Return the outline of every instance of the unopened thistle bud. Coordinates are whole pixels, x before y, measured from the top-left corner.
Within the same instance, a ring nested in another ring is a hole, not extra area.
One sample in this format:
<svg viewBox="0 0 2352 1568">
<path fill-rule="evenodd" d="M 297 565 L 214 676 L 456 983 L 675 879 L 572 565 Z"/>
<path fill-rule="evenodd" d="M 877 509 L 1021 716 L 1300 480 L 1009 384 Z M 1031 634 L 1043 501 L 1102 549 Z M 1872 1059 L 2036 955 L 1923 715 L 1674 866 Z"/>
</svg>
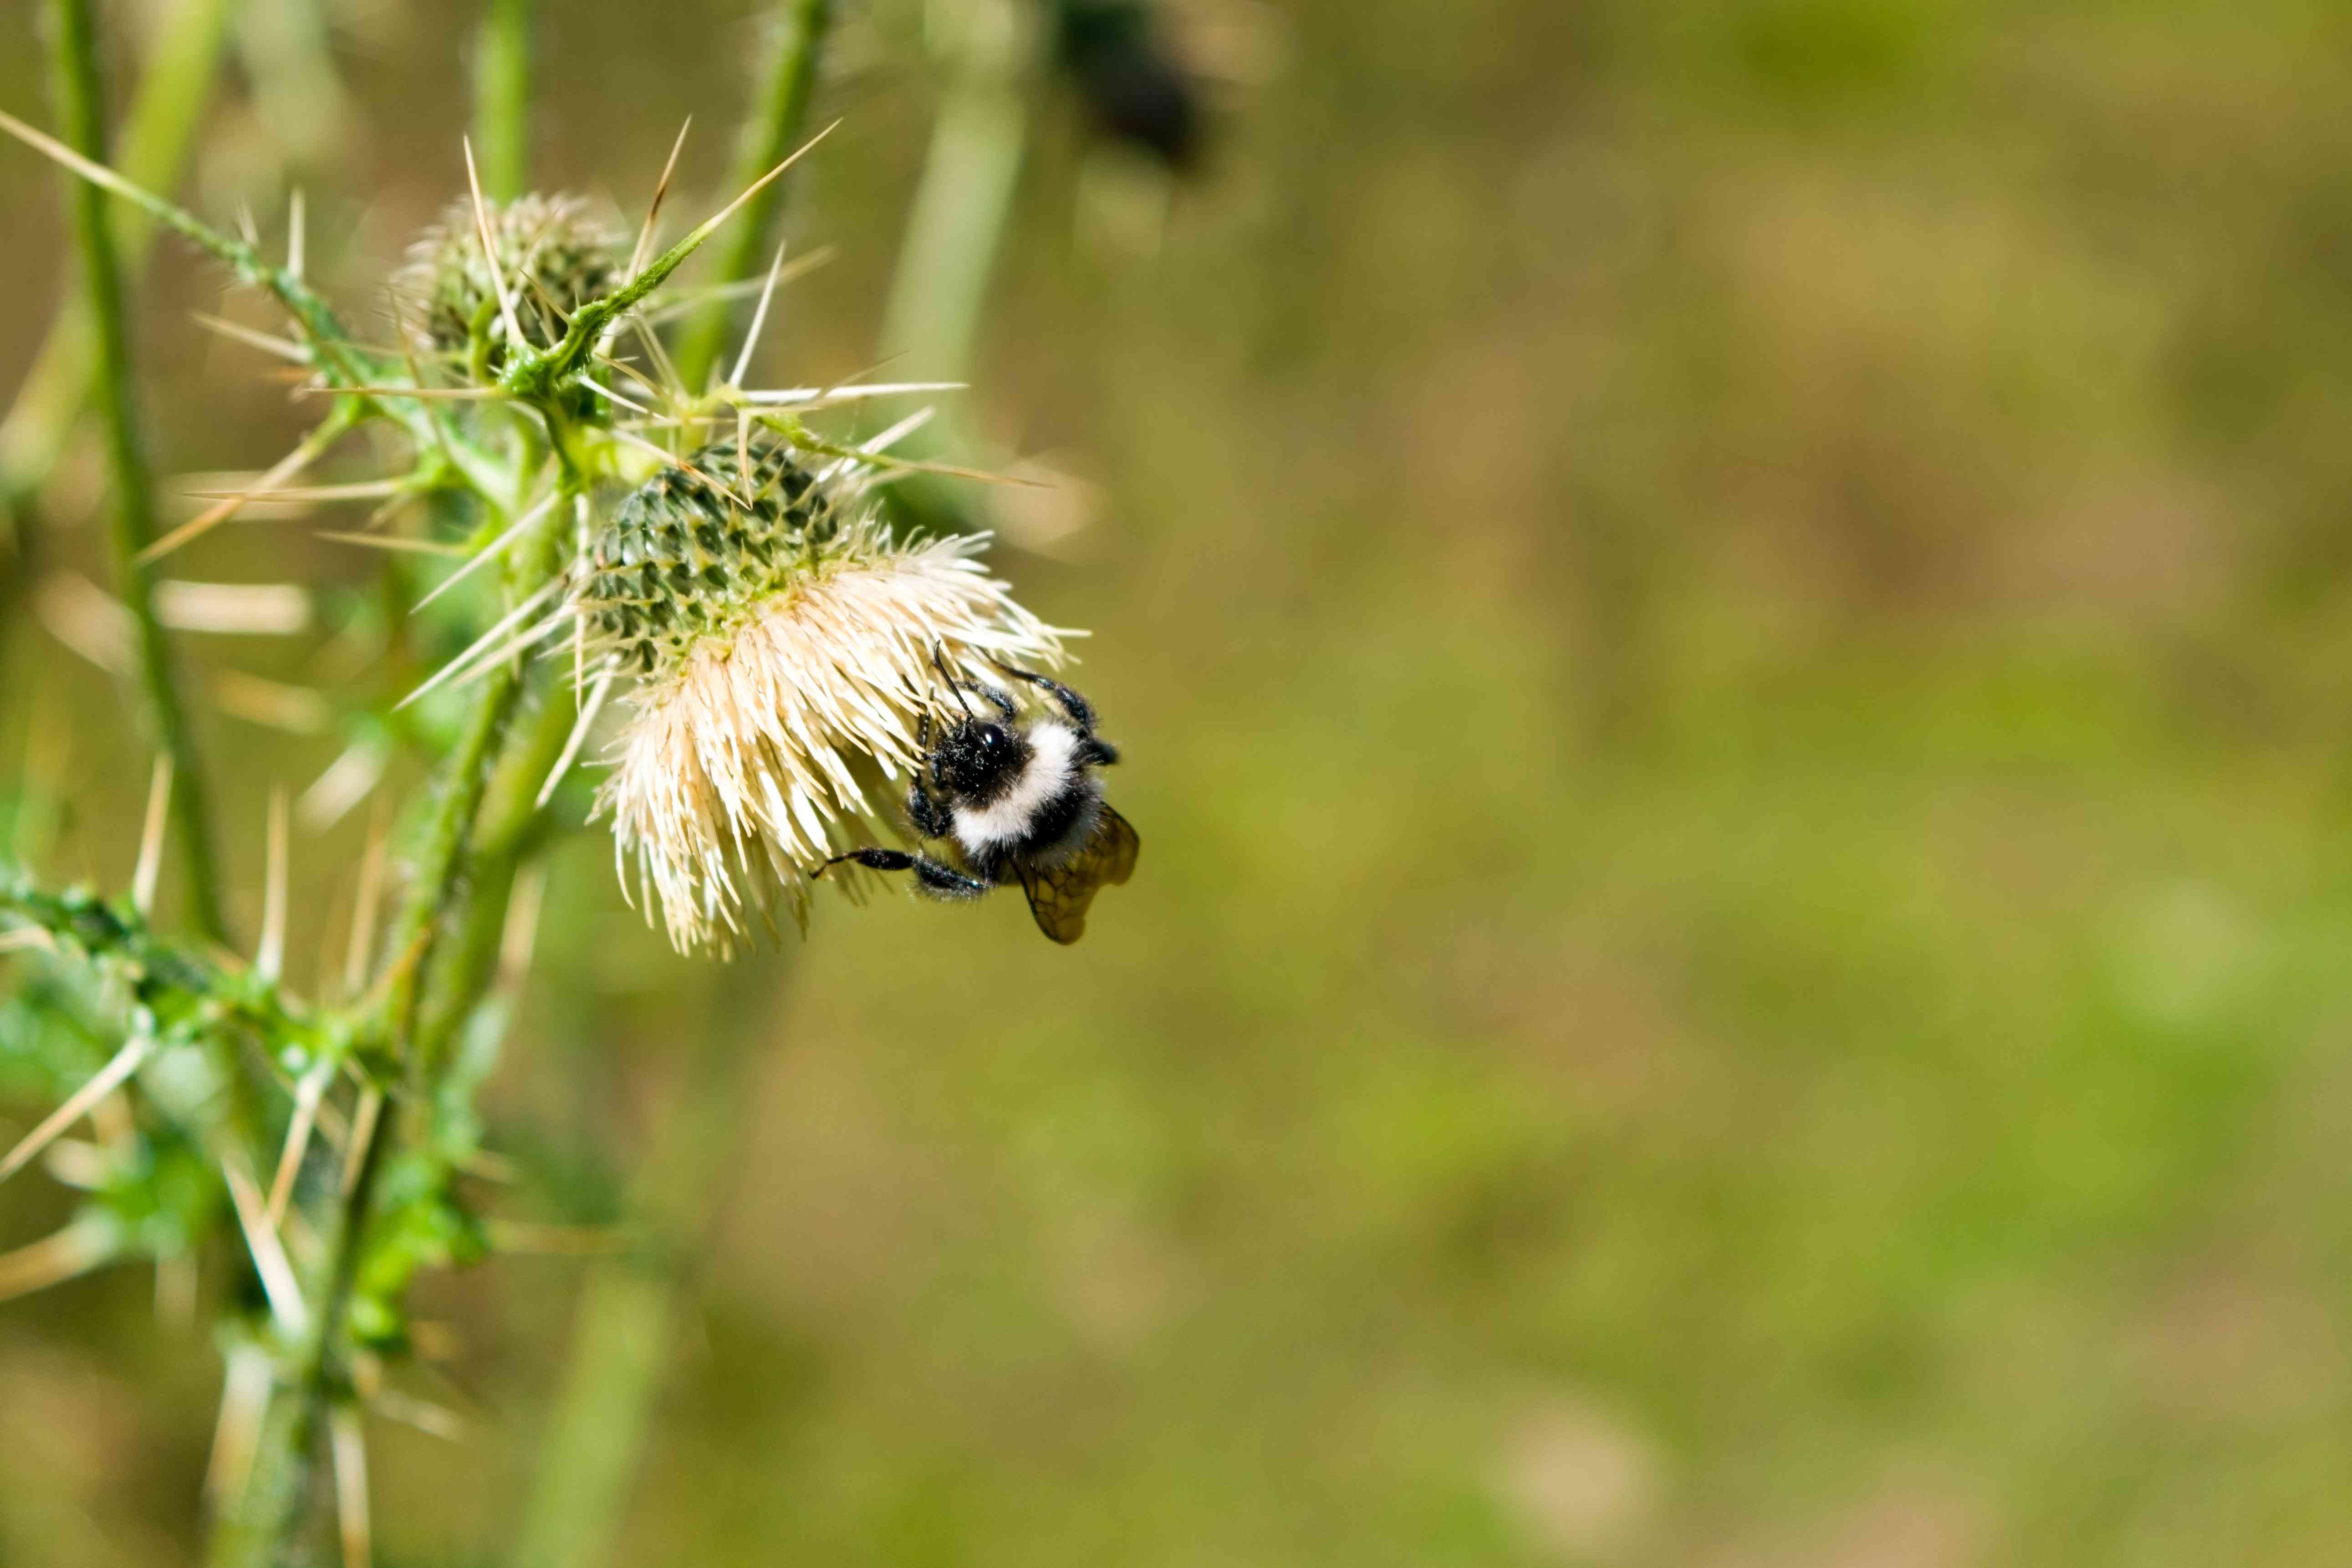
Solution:
<svg viewBox="0 0 2352 1568">
<path fill-rule="evenodd" d="M 766 914 L 779 895 L 799 911 L 812 869 L 837 849 L 836 828 L 868 837 L 884 818 L 874 787 L 917 764 L 919 724 L 946 700 L 935 658 L 961 678 L 985 678 L 991 661 L 1058 665 L 1063 635 L 1021 608 L 977 561 L 984 537 L 899 542 L 860 496 L 859 475 L 842 464 L 815 468 L 782 445 L 717 443 L 646 483 L 621 506 L 580 574 L 572 599 L 592 653 L 636 681 L 597 808 L 613 819 L 618 857 L 635 859 L 635 881 L 679 948 L 730 947 L 750 913 Z"/>
<path fill-rule="evenodd" d="M 577 308 L 619 284 L 626 262 L 624 243 L 616 232 L 594 217 L 583 198 L 531 195 L 487 207 L 490 240 L 498 252 L 519 326 L 530 345 L 543 349 L 560 341 Z M 461 198 L 415 242 L 395 284 L 419 315 L 411 325 L 422 347 L 443 352 L 464 351 L 478 333 L 491 346 L 491 365 L 504 360 L 508 333 L 471 202 Z"/>
</svg>

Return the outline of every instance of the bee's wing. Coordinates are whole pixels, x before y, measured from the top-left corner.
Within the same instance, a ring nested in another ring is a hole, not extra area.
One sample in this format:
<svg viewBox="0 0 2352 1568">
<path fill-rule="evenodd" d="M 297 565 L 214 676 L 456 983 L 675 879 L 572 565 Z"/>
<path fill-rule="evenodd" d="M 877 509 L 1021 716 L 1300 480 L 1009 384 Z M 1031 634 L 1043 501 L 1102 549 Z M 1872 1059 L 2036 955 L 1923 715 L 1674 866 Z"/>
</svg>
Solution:
<svg viewBox="0 0 2352 1568">
<path fill-rule="evenodd" d="M 1121 885 L 1130 878 L 1139 851 L 1139 838 L 1132 826 L 1108 805 L 1103 804 L 1097 825 L 1083 847 L 1066 861 L 1047 868 L 1023 864 L 1018 871 L 1038 926 L 1052 941 L 1065 944 L 1075 942 L 1083 934 L 1087 912 L 1097 891 L 1103 884 Z"/>
</svg>

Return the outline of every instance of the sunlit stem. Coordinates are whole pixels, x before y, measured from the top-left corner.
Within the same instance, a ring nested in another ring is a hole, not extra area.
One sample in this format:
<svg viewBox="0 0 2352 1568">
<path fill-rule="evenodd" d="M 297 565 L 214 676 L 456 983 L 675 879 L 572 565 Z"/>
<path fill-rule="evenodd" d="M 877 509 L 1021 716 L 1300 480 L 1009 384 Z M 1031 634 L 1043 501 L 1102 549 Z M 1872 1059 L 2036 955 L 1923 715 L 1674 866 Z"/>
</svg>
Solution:
<svg viewBox="0 0 2352 1568">
<path fill-rule="evenodd" d="M 756 113 L 746 124 L 737 155 L 733 183 L 741 186 L 778 162 L 803 136 L 819 78 L 819 67 L 834 12 L 833 0 L 785 0 L 776 7 L 778 30 L 757 86 Z M 777 185 L 749 208 L 743 224 L 722 258 L 711 281 L 723 285 L 755 277 L 773 241 L 772 236 L 786 193 Z M 689 321 L 677 352 L 677 368 L 684 388 L 699 393 L 718 361 L 734 312 L 724 297 L 709 299 Z"/>
<path fill-rule="evenodd" d="M 140 85 L 120 137 L 119 155 L 125 176 L 148 189 L 170 189 L 177 184 L 215 77 L 215 67 L 233 0 L 184 0 L 168 10 L 155 33 Z M 89 396 L 97 364 L 97 334 L 85 300 L 77 298 L 54 321 L 0 428 L 0 499 L 13 502 L 41 487 L 61 450 L 74 419 Z M 133 282 L 142 274 L 153 243 L 153 223 L 148 214 L 117 209 L 111 217 L 121 275 Z"/>
<path fill-rule="evenodd" d="M 478 31 L 474 64 L 475 104 L 473 139 L 480 155 L 481 184 L 491 200 L 509 204 L 526 193 L 529 184 L 530 68 L 534 0 L 490 0 Z"/>
<path fill-rule="evenodd" d="M 208 786 L 198 761 L 173 658 L 152 602 L 152 584 L 139 557 L 155 531 L 153 489 L 138 409 L 114 237 L 100 190 L 79 181 L 72 191 L 75 226 L 97 350 L 96 397 L 104 427 L 113 504 L 109 510 L 116 590 L 135 628 L 137 672 L 158 750 L 171 756 L 177 782 L 173 802 L 192 919 L 201 935 L 226 942 L 226 932 L 208 812 Z M 90 161 L 104 158 L 104 114 L 92 0 L 49 0 L 48 17 L 54 90 L 62 126 L 73 150 Z"/>
</svg>

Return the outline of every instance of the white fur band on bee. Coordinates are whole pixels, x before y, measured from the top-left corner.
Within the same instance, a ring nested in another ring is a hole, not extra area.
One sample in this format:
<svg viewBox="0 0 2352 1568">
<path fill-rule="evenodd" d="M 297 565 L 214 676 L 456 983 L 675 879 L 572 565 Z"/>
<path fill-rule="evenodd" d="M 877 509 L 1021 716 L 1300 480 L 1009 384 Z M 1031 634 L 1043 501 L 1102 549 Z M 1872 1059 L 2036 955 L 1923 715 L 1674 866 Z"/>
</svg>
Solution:
<svg viewBox="0 0 2352 1568">
<path fill-rule="evenodd" d="M 1079 738 L 1075 731 L 1059 722 L 1041 721 L 1028 732 L 1031 755 L 1011 790 L 984 806 L 958 805 L 952 814 L 956 838 L 967 848 L 977 852 L 1023 840 L 1041 809 L 1057 795 L 1073 787 L 1079 776 L 1075 756 Z"/>
</svg>

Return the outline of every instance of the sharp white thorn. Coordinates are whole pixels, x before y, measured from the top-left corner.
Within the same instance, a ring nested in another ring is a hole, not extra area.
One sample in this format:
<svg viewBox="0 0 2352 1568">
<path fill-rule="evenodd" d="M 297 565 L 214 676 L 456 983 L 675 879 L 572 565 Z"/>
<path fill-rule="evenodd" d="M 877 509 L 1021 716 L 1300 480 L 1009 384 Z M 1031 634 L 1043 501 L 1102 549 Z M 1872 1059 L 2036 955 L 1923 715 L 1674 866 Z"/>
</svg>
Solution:
<svg viewBox="0 0 2352 1568">
<path fill-rule="evenodd" d="M 353 1189 L 372 1147 L 383 1103 L 383 1092 L 371 1083 L 362 1089 L 345 1148 L 345 1157 L 340 1185 L 341 1194 L 347 1198 Z"/>
<path fill-rule="evenodd" d="M 298 1338 L 308 1331 L 309 1310 L 301 1296 L 296 1277 L 275 1229 L 269 1227 L 263 1199 L 241 1156 L 233 1152 L 221 1161 L 221 1171 L 271 1312 L 283 1331 Z"/>
<path fill-rule="evenodd" d="M 673 173 L 692 122 L 690 114 L 682 124 L 667 161 L 633 251 L 628 274 L 632 280 L 641 271 L 648 251 L 660 211 L 669 187 Z"/>
<path fill-rule="evenodd" d="M 255 971 L 264 982 L 275 984 L 282 974 L 287 933 L 289 871 L 289 805 L 286 790 L 281 785 L 271 788 L 268 822 L 268 848 L 262 933 L 257 946 Z"/>
<path fill-rule="evenodd" d="M 545 639 L 547 634 L 562 625 L 573 614 L 568 607 L 560 609 L 543 620 L 519 633 L 506 644 L 481 658 L 455 683 L 461 688 L 469 685 L 499 664 L 517 658 Z"/>
<path fill-rule="evenodd" d="M 538 521 L 559 499 L 561 492 L 556 490 L 528 510 L 505 531 L 421 598 L 412 609 L 412 614 L 421 610 L 451 588 L 487 561 L 501 554 L 523 531 Z"/>
<path fill-rule="evenodd" d="M 173 761 L 170 752 L 159 752 L 154 763 L 139 855 L 133 878 L 131 900 L 134 908 L 142 918 L 152 917 L 162 865 L 162 854 L 168 819 L 167 812 L 173 779 Z"/>
<path fill-rule="evenodd" d="M 824 387 L 814 386 L 745 390 L 737 395 L 740 401 L 761 406 L 799 406 L 861 400 L 873 397 L 968 390 L 969 384 L 957 382 L 856 384 Z"/>
<path fill-rule="evenodd" d="M 739 356 L 728 379 L 729 385 L 739 385 L 747 371 L 764 325 L 785 255 L 785 247 L 779 244 L 761 293 L 755 312 L 745 336 Z"/>
<path fill-rule="evenodd" d="M 520 603 L 467 647 L 446 664 L 397 704 L 395 710 L 404 709 L 439 687 L 457 678 L 476 657 L 509 631 L 561 584 L 551 580 Z"/>
<path fill-rule="evenodd" d="M 923 408 L 898 422 L 862 444 L 859 450 L 868 454 L 879 454 L 929 423 L 935 416 L 934 409 Z"/>
<path fill-rule="evenodd" d="M 509 997 L 519 994 L 529 973 L 535 946 L 545 889 L 545 863 L 534 861 L 518 874 L 511 888 L 507 919 L 501 934 L 497 984 Z"/>
<path fill-rule="evenodd" d="M 509 353 L 520 354 L 527 348 L 493 238 L 486 204 L 481 193 L 470 137 L 462 139 L 476 225 L 489 274 L 509 334 Z"/>
<path fill-rule="evenodd" d="M 246 1489 L 272 1384 L 272 1357 L 261 1345 L 239 1343 L 228 1350 L 220 1410 L 205 1488 L 216 1508 L 234 1504 Z"/>
<path fill-rule="evenodd" d="M 354 742 L 326 768 L 297 802 L 296 814 L 307 833 L 324 833 L 372 792 L 383 774 L 387 760 L 383 752 L 367 741 Z"/>
<path fill-rule="evenodd" d="M 535 807 L 544 807 L 576 760 L 615 678 L 616 670 L 608 668 L 597 679 L 557 762 L 536 796 Z"/>
<path fill-rule="evenodd" d="M 372 815 L 367 845 L 361 866 L 359 886 L 355 893 L 352 929 L 346 953 L 343 984 L 346 996 L 357 996 L 364 982 L 367 963 L 373 949 L 388 837 L 386 814 L 381 800 Z"/>
<path fill-rule="evenodd" d="M 362 1414 L 355 1405 L 339 1405 L 330 1414 L 331 1445 L 335 1482 L 338 1528 L 344 1568 L 371 1568 L 372 1541 L 367 1460 Z"/>
<path fill-rule="evenodd" d="M 273 1230 L 281 1224 L 316 1121 L 321 1099 L 337 1068 L 333 1059 L 323 1058 L 298 1080 L 294 1100 L 294 1111 L 266 1205 L 267 1222 Z"/>
<path fill-rule="evenodd" d="M 654 416 L 654 410 L 648 406 L 604 386 L 583 374 L 579 378 L 582 384 L 615 404 L 649 417 Z"/>
<path fill-rule="evenodd" d="M 111 1060 L 30 1132 L 0 1162 L 0 1182 L 5 1182 L 41 1152 L 47 1144 L 136 1072 L 154 1047 L 151 1036 L 133 1036 Z"/>
<path fill-rule="evenodd" d="M 101 1215 L 87 1213 L 45 1238 L 0 1255 L 0 1300 L 6 1300 L 65 1282 L 112 1259 L 120 1250 L 115 1224 Z"/>
</svg>

